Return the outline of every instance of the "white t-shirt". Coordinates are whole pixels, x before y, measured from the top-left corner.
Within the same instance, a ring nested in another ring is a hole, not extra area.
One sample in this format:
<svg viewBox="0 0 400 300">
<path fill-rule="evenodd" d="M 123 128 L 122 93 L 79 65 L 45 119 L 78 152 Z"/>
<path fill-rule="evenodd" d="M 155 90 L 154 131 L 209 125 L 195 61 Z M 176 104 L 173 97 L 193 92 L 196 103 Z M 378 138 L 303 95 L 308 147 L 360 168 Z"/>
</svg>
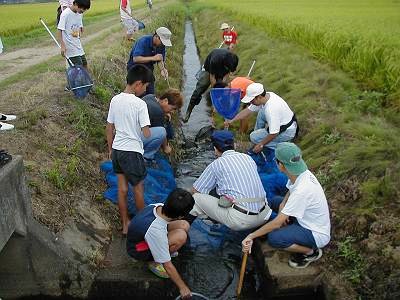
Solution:
<svg viewBox="0 0 400 300">
<path fill-rule="evenodd" d="M 298 176 L 294 184 L 289 181 L 286 185 L 290 193 L 289 197 L 282 211 L 283 214 L 295 217 L 300 225 L 305 228 L 311 230 L 317 246 L 321 248 L 328 244 L 330 237 L 330 219 L 328 206 L 324 191 L 317 179 L 309 170 L 307 170 Z"/>
<path fill-rule="evenodd" d="M 62 31 L 62 37 L 66 47 L 66 56 L 69 57 L 81 56 L 85 54 L 82 46 L 80 38 L 81 28 L 83 27 L 82 18 L 82 14 L 77 13 L 73 12 L 69 7 L 62 12 L 60 16 L 60 20 L 57 28 Z"/>
<path fill-rule="evenodd" d="M 61 9 L 64 7 L 69 7 L 73 5 L 73 0 L 59 0 L 59 3 L 61 7 Z"/>
<path fill-rule="evenodd" d="M 160 263 L 165 263 L 171 261 L 171 258 L 169 250 L 168 237 L 168 230 L 167 228 L 168 222 L 162 218 L 158 215 L 156 210 L 158 206 L 163 206 L 162 202 L 154 205 L 153 213 L 156 218 L 154 220 L 151 224 L 146 233 L 144 237 L 146 242 L 149 246 L 150 250 L 155 262 Z"/>
<path fill-rule="evenodd" d="M 113 149 L 127 151 L 137 152 L 142 154 L 144 153 L 143 144 L 141 137 L 141 131 L 144 126 L 151 126 L 146 103 L 141 99 L 132 94 L 122 92 L 111 99 L 107 121 L 109 123 L 114 124 L 116 132 L 112 146 Z"/>
<path fill-rule="evenodd" d="M 289 123 L 294 115 L 293 111 L 289 108 L 288 104 L 279 96 L 272 92 L 268 92 L 270 98 L 268 100 L 265 105 L 257 106 L 252 104 L 247 108 L 251 111 L 258 111 L 263 108 L 265 111 L 266 122 L 268 123 L 269 131 L 270 134 L 274 134 L 279 133 L 280 127 L 281 126 Z M 286 130 L 292 130 L 296 128 L 296 124 L 294 123 Z"/>
<path fill-rule="evenodd" d="M 131 14 L 130 0 L 120 0 L 120 13 L 121 19 L 132 19 Z M 122 5 L 128 11 L 130 15 L 129 15 L 123 10 L 122 9 Z"/>
</svg>

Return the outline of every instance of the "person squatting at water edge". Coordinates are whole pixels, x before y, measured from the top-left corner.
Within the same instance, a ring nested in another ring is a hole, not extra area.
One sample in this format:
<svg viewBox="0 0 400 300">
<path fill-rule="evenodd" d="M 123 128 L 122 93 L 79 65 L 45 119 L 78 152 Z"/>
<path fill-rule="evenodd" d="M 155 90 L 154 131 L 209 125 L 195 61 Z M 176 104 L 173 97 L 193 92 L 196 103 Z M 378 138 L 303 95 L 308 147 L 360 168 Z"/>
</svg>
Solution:
<svg viewBox="0 0 400 300">
<path fill-rule="evenodd" d="M 122 226 L 122 234 L 126 235 L 129 223 L 127 203 L 128 182 L 132 185 L 133 189 L 136 208 L 138 212 L 144 208 L 144 186 L 143 181 L 147 173 L 143 155 L 144 151 L 143 147 L 142 136 L 148 139 L 151 135 L 150 127 L 150 121 L 146 103 L 136 96 L 143 94 L 149 84 L 155 80 L 152 71 L 144 65 L 139 64 L 134 66 L 128 71 L 126 88 L 123 92 L 115 96 L 111 100 L 107 119 L 106 132 L 109 159 L 112 158 L 113 169 L 117 175 L 118 181 L 118 203 Z"/>
<path fill-rule="evenodd" d="M 237 55 L 233 53 L 226 49 L 213 49 L 208 55 L 205 60 L 204 65 L 204 70 L 201 71 L 199 79 L 196 84 L 196 88 L 193 92 L 183 121 L 186 123 L 189 119 L 191 114 L 194 107 L 199 104 L 201 100 L 204 93 L 209 88 L 210 84 L 213 86 L 217 83 L 219 83 L 222 81 L 226 81 L 229 74 L 235 71 L 238 65 L 239 59 Z"/>
<path fill-rule="evenodd" d="M 266 223 L 272 212 L 266 200 L 266 194 L 257 170 L 257 166 L 253 159 L 247 154 L 236 152 L 234 149 L 234 137 L 232 132 L 227 130 L 216 130 L 211 137 L 217 159 L 212 162 L 203 172 L 193 185 L 192 191 L 195 202 L 193 209 L 190 213 L 188 221 L 192 222 L 196 217 L 205 218 L 210 217 L 211 219 L 223 224 L 233 230 L 239 231 L 254 228 Z M 208 194 L 215 188 L 218 198 Z"/>
<path fill-rule="evenodd" d="M 295 144 L 288 142 L 284 142 L 277 145 L 275 154 L 277 163 L 279 170 L 287 175 L 289 179 L 287 183 L 288 192 L 284 198 L 279 196 L 272 199 L 271 208 L 278 213 L 277 217 L 257 230 L 249 234 L 242 242 L 242 251 L 250 254 L 252 245 L 254 239 L 267 234 L 268 244 L 274 248 L 282 249 L 294 253 L 289 260 L 289 266 L 296 268 L 306 268 L 310 263 L 319 259 L 322 255 L 322 248 L 328 244 L 330 240 L 330 220 L 328 204 L 323 190 L 317 179 L 308 169 L 306 164 L 302 158 L 301 150 Z"/>
<path fill-rule="evenodd" d="M 165 154 L 171 154 L 172 149 L 167 140 L 173 139 L 174 134 L 171 122 L 171 114 L 182 107 L 183 103 L 183 97 L 179 90 L 173 89 L 169 89 L 158 98 L 154 94 L 149 94 L 141 98 L 146 102 L 150 120 L 150 127 L 151 135 L 148 139 L 142 135 L 142 139 L 144 146 L 144 158 L 148 161 L 152 161 L 156 153 L 161 147 Z"/>
<path fill-rule="evenodd" d="M 179 188 L 175 188 L 168 196 L 164 204 L 160 203 L 149 205 L 136 215 L 129 224 L 127 239 L 127 253 L 135 259 L 149 262 L 148 266 L 150 270 L 156 275 L 163 278 L 170 278 L 178 288 L 182 298 L 186 299 L 191 297 L 191 292 L 189 288 L 182 279 L 172 262 L 170 258 L 178 255 L 178 251 L 186 242 L 190 226 L 188 222 L 181 219 L 187 216 L 194 204 L 194 200 L 192 196 L 189 192 Z"/>
<path fill-rule="evenodd" d="M 153 35 L 145 35 L 138 39 L 133 46 L 127 64 L 127 71 L 136 64 L 143 64 L 150 68 L 153 73 L 154 69 L 154 63 L 161 63 L 160 66 L 161 74 L 164 78 L 168 78 L 168 72 L 166 68 L 164 63 L 166 58 L 166 47 L 172 46 L 171 39 L 172 32 L 168 28 L 164 27 L 159 27 Z M 144 94 L 142 95 L 136 95 L 139 96 L 143 96 L 147 94 L 155 94 L 155 87 L 154 83 L 149 84 Z"/>
<path fill-rule="evenodd" d="M 254 112 L 258 112 L 254 130 L 250 135 L 250 139 L 253 144 L 255 144 L 252 150 L 254 153 L 258 153 L 266 147 L 271 149 L 275 149 L 278 143 L 282 142 L 291 141 L 297 136 L 299 129 L 296 116 L 285 101 L 275 93 L 266 91 L 261 83 L 253 83 L 247 87 L 245 96 L 241 101 L 244 103 L 250 103 L 250 106 L 240 112 L 231 120 L 226 120 L 223 124 L 227 127 L 234 122 L 246 118 Z"/>
</svg>

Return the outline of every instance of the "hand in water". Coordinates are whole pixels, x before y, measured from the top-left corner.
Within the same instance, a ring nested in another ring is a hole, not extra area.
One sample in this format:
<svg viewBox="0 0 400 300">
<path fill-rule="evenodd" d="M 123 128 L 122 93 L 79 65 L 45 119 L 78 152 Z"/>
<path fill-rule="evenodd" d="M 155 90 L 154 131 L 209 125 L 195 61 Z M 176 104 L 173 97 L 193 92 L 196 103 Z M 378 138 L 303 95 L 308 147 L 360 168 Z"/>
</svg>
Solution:
<svg viewBox="0 0 400 300">
<path fill-rule="evenodd" d="M 192 298 L 192 295 L 190 289 L 187 287 L 185 287 L 180 290 L 180 294 L 182 299 L 188 299 Z"/>
<path fill-rule="evenodd" d="M 253 240 L 247 236 L 242 242 L 242 252 L 251 254 L 251 249 L 253 242 Z"/>
</svg>

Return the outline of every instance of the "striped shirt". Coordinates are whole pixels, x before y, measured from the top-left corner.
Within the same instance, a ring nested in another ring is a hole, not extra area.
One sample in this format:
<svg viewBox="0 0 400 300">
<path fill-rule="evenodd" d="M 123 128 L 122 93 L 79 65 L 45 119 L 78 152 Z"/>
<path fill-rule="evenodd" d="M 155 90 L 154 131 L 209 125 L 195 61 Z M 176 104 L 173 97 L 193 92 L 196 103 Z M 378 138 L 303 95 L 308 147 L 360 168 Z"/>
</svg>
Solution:
<svg viewBox="0 0 400 300">
<path fill-rule="evenodd" d="M 265 205 L 267 205 L 266 198 L 266 194 L 257 170 L 257 166 L 253 159 L 248 155 L 231 150 L 227 150 L 218 158 L 209 165 L 207 167 L 193 185 L 194 189 L 201 193 L 208 194 L 214 187 L 219 196 L 226 196 L 235 199 L 236 204 L 253 212 L 258 212 L 264 205 L 264 203 L 252 203 L 240 202 L 241 198 L 265 198 Z"/>
</svg>

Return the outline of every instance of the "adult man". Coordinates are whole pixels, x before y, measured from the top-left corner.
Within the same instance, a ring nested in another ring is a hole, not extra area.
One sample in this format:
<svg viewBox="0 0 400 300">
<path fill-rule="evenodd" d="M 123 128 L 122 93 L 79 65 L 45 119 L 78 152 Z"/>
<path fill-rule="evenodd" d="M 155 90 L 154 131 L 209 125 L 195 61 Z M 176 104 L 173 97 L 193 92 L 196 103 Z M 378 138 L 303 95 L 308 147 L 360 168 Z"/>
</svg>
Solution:
<svg viewBox="0 0 400 300">
<path fill-rule="evenodd" d="M 188 222 L 180 219 L 186 216 L 193 206 L 194 202 L 192 195 L 188 192 L 182 189 L 177 188 L 170 193 L 164 204 L 160 203 L 148 206 L 136 215 L 130 223 L 127 238 L 127 251 L 130 256 L 136 259 L 144 261 L 149 261 L 149 268 L 153 273 L 162 278 L 170 278 L 176 284 L 183 299 L 190 298 L 191 292 L 189 288 L 182 279 L 171 261 L 171 256 L 176 255 L 178 250 L 185 244 L 190 226 Z"/>
<path fill-rule="evenodd" d="M 203 218 L 208 217 L 225 225 L 234 230 L 244 230 L 257 227 L 266 222 L 269 218 L 272 212 L 266 200 L 266 194 L 259 176 L 257 172 L 257 166 L 251 157 L 245 154 L 234 151 L 234 137 L 231 131 L 225 130 L 216 130 L 212 136 L 212 142 L 214 146 L 215 153 L 218 158 L 209 165 L 193 185 L 192 191 L 195 203 L 190 215 Z M 219 199 L 207 194 L 216 187 L 216 192 L 221 198 Z"/>
<path fill-rule="evenodd" d="M 254 112 L 258 112 L 257 118 L 254 131 L 250 135 L 250 141 L 256 145 L 253 148 L 253 152 L 258 153 L 265 147 L 272 149 L 275 149 L 278 143 L 293 140 L 297 134 L 298 130 L 297 120 L 295 115 L 284 100 L 273 92 L 266 92 L 262 84 L 258 83 L 253 83 L 247 87 L 245 96 L 241 101 L 244 103 L 250 103 L 251 105 L 240 112 L 231 120 L 225 121 L 225 126 L 229 126 L 232 122 L 243 119 L 247 117 Z"/>
<path fill-rule="evenodd" d="M 168 155 L 172 149 L 168 143 L 168 139 L 173 139 L 173 134 L 172 125 L 170 121 L 171 115 L 174 111 L 181 108 L 183 103 L 183 96 L 177 89 L 169 89 L 158 98 L 152 94 L 147 95 L 142 98 L 147 104 L 148 111 L 151 125 L 150 126 L 151 136 L 148 138 L 142 137 L 144 145 L 144 158 L 148 160 L 152 160 L 156 152 L 162 147 L 164 152 Z"/>
<path fill-rule="evenodd" d="M 230 72 L 234 72 L 236 70 L 239 60 L 238 56 L 226 49 L 213 49 L 206 58 L 204 65 L 204 70 L 201 71 L 200 77 L 196 85 L 196 87 L 192 95 L 183 121 L 186 122 L 189 120 L 192 111 L 194 107 L 200 103 L 203 93 L 207 90 L 209 86 L 220 82 L 226 80 L 227 74 L 228 76 Z"/>
<path fill-rule="evenodd" d="M 237 39 L 237 33 L 231 29 L 227 23 L 222 23 L 220 29 L 223 30 L 222 37 L 224 45 L 226 45 L 228 49 L 232 51 L 233 50 L 235 45 L 236 45 Z"/>
<path fill-rule="evenodd" d="M 129 70 L 133 65 L 138 64 L 143 64 L 150 68 L 154 72 L 154 63 L 161 63 L 160 67 L 161 71 L 161 75 L 166 78 L 168 76 L 168 72 L 164 65 L 166 55 L 166 51 L 165 47 L 172 46 L 171 39 L 171 32 L 168 28 L 164 27 L 159 27 L 153 35 L 146 35 L 137 40 L 132 49 L 130 53 L 129 59 L 127 63 L 127 70 Z M 154 83 L 148 85 L 147 89 L 145 94 L 154 94 L 155 90 Z"/>
<path fill-rule="evenodd" d="M 126 39 L 129 40 L 133 40 L 132 35 L 139 29 L 139 25 L 137 21 L 132 17 L 132 11 L 130 5 L 130 0 L 120 0 L 120 13 L 121 21 L 123 25 L 126 29 Z"/>
<path fill-rule="evenodd" d="M 277 145 L 276 150 L 276 158 L 279 170 L 287 175 L 289 179 L 287 185 L 289 191 L 281 203 L 275 203 L 273 210 L 280 210 L 276 218 L 259 229 L 248 235 L 242 242 L 244 252 L 250 252 L 253 240 L 263 235 L 268 234 L 268 242 L 272 247 L 296 253 L 289 260 L 289 266 L 296 268 L 305 268 L 312 262 L 317 260 L 322 256 L 322 252 L 321 248 L 328 244 L 330 237 L 330 221 L 328 205 L 323 189 L 317 179 L 308 169 L 302 158 L 301 151 L 294 143 L 284 142 Z M 287 226 L 290 217 L 295 218 L 295 222 Z"/>
</svg>

